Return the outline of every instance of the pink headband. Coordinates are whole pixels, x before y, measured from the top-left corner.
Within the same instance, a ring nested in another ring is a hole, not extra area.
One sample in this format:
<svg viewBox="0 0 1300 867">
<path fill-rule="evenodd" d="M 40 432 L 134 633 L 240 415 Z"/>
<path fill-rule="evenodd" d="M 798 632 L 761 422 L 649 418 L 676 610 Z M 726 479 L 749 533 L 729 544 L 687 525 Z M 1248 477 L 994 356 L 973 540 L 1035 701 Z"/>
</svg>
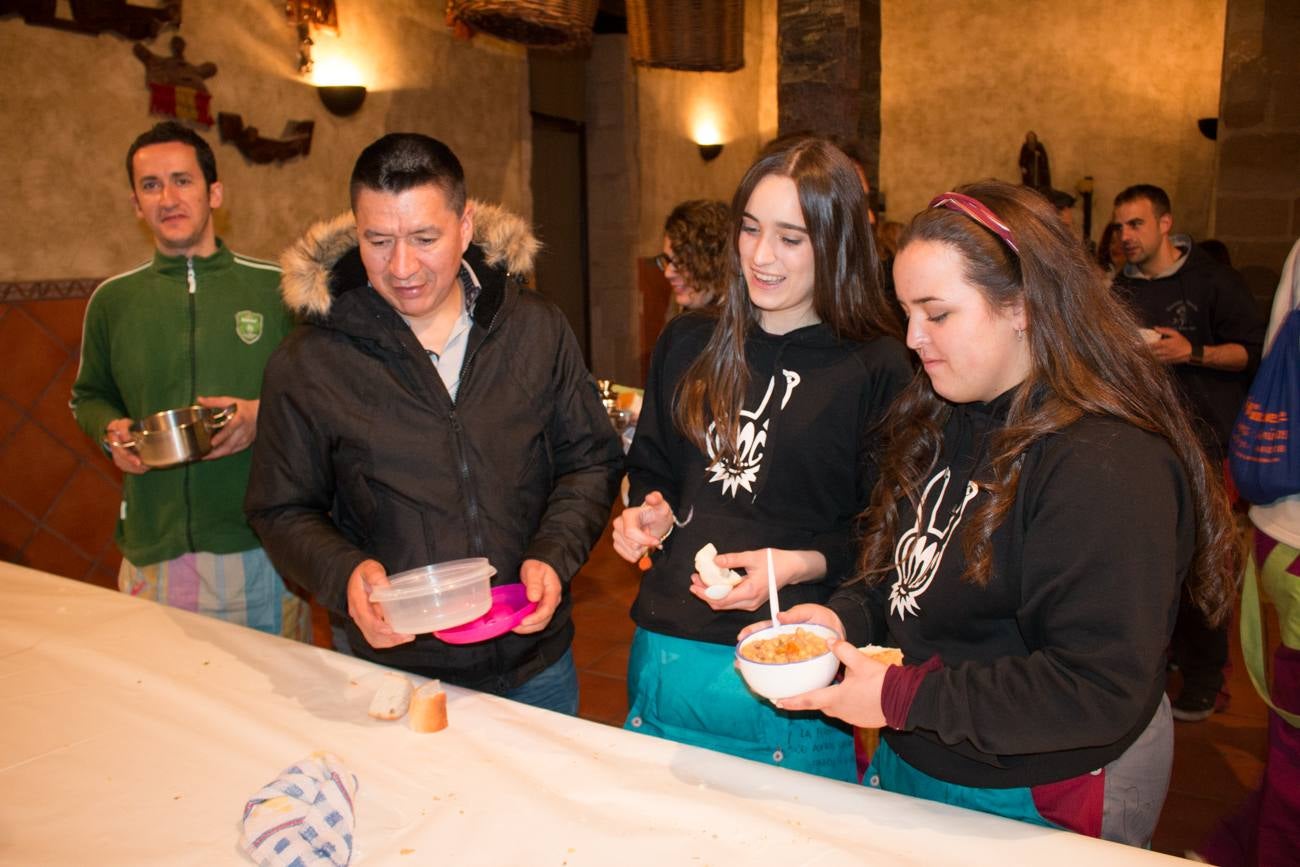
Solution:
<svg viewBox="0 0 1300 867">
<path fill-rule="evenodd" d="M 1012 251 L 1019 255 L 1018 247 L 1013 239 L 1010 228 L 987 207 L 981 202 L 969 196 L 954 192 L 945 192 L 932 199 L 928 207 L 932 208 L 941 207 L 964 214 L 1001 238 Z"/>
</svg>

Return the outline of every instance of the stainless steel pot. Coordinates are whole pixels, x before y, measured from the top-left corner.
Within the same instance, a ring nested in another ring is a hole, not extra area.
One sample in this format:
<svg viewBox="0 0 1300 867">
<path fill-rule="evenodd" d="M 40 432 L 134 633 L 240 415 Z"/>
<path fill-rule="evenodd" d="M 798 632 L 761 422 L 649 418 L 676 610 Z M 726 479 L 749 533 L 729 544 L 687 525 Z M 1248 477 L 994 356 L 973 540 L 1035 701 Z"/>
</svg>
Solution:
<svg viewBox="0 0 1300 867">
<path fill-rule="evenodd" d="M 214 432 L 223 428 L 236 413 L 237 407 L 233 405 L 217 410 L 195 405 L 156 413 L 134 422 L 130 427 L 131 440 L 120 443 L 122 447 L 134 450 L 145 465 L 154 468 L 172 467 L 200 459 L 212 451 L 211 437 Z"/>
</svg>

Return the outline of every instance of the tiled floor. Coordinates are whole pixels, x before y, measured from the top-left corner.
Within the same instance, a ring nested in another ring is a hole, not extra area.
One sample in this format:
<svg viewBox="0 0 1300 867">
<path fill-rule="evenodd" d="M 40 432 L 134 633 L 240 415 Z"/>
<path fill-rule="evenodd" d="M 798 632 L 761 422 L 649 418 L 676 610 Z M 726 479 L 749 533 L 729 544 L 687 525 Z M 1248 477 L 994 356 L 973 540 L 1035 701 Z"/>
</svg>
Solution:
<svg viewBox="0 0 1300 867">
<path fill-rule="evenodd" d="M 1177 723 L 1174 772 L 1170 790 L 1152 848 L 1177 856 L 1196 846 L 1218 818 L 1233 809 L 1258 780 L 1265 747 L 1265 710 L 1241 664 L 1239 647 L 1234 639 L 1232 673 L 1229 684 L 1232 699 L 1226 711 L 1200 723 Z M 639 578 L 636 567 L 621 560 L 612 550 L 608 529 L 574 583 L 576 637 L 574 647 L 581 687 L 580 716 L 620 726 L 626 713 L 625 673 L 632 628 L 628 612 Z"/>
</svg>

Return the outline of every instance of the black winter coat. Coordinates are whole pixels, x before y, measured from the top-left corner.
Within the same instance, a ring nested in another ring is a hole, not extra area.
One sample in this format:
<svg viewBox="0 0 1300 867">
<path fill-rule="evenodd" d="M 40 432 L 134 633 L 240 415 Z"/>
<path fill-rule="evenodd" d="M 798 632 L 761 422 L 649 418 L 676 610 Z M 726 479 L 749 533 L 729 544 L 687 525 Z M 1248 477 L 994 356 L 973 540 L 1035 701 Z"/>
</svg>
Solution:
<svg viewBox="0 0 1300 867">
<path fill-rule="evenodd" d="M 346 581 L 360 561 L 376 558 L 390 574 L 436 562 L 485 555 L 497 570 L 493 584 L 517 583 L 522 560 L 539 559 L 553 567 L 565 585 L 561 603 L 545 631 L 466 645 L 449 645 L 428 634 L 391 649 L 372 649 L 349 618 L 348 631 L 353 651 L 363 658 L 465 686 L 499 693 L 516 686 L 561 658 L 573 635 L 568 585 L 604 528 L 622 467 L 622 452 L 572 333 L 559 309 L 534 292 L 522 289 L 505 268 L 520 252 L 470 246 L 464 257 L 483 285 L 477 300 L 457 398 L 454 402 L 408 324 L 366 282 L 350 219 L 319 226 L 285 256 L 285 302 L 306 318 L 274 354 L 267 367 L 246 511 L 274 564 L 284 577 L 307 588 L 330 609 L 347 615 Z M 501 237 L 484 229 L 486 209 L 479 207 L 477 236 Z"/>
</svg>

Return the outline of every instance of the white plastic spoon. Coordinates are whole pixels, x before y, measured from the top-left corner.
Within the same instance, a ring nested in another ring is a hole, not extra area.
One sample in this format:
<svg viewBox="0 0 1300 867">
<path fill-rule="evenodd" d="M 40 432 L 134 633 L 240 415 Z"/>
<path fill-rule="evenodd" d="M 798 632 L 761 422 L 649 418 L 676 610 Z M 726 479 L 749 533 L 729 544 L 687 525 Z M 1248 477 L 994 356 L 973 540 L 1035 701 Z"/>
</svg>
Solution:
<svg viewBox="0 0 1300 867">
<path fill-rule="evenodd" d="M 769 547 L 766 551 L 767 579 L 768 579 L 770 612 L 772 624 L 774 626 L 778 625 L 778 609 L 777 586 L 774 573 L 773 556 L 772 549 Z"/>
</svg>

